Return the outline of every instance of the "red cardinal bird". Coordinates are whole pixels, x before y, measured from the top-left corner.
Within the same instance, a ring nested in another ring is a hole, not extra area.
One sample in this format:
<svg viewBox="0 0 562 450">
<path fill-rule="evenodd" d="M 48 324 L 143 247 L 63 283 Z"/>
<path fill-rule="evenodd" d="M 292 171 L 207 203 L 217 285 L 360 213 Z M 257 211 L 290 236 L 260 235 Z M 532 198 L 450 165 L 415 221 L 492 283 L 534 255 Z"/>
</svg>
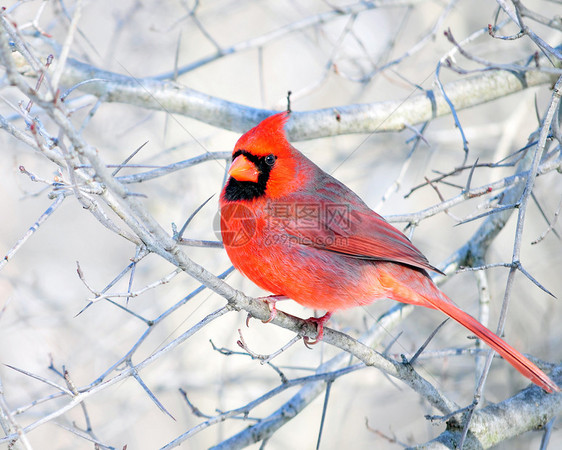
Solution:
<svg viewBox="0 0 562 450">
<path fill-rule="evenodd" d="M 372 210 L 350 189 L 322 170 L 289 143 L 283 130 L 289 113 L 278 113 L 266 119 L 239 139 L 234 149 L 228 179 L 220 196 L 221 231 L 225 248 L 234 266 L 257 285 L 279 297 L 288 297 L 307 307 L 329 311 L 320 319 L 311 318 L 318 326 L 318 340 L 322 339 L 323 325 L 336 310 L 369 304 L 378 298 L 388 298 L 401 302 L 440 310 L 482 339 L 526 377 L 549 393 L 561 391 L 557 385 L 533 363 L 472 317 L 458 308 L 431 280 L 427 271 L 437 271 L 407 237 Z M 271 320 L 277 312 L 273 303 Z"/>
</svg>

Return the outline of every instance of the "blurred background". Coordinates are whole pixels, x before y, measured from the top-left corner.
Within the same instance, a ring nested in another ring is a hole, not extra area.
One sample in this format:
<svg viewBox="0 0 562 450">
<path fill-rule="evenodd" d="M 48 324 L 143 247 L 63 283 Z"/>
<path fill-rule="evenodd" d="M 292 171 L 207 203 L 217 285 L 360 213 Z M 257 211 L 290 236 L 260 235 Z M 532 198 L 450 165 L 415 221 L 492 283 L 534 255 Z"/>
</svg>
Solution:
<svg viewBox="0 0 562 450">
<path fill-rule="evenodd" d="M 202 62 L 176 78 L 177 85 L 254 108 L 285 110 L 287 91 L 292 91 L 292 110 L 299 111 L 402 99 L 434 87 L 436 63 L 454 47 L 442 33 L 449 28 L 458 42 L 495 22 L 498 3 L 481 0 L 380 2 L 368 3 L 281 0 L 239 1 L 84 1 L 81 17 L 69 57 L 135 79 L 173 74 L 176 69 Z M 92 383 L 135 344 L 148 327 L 141 319 L 102 299 L 77 316 L 93 296 L 76 273 L 77 261 L 90 288 L 99 292 L 129 264 L 136 246 L 106 229 L 70 195 L 0 270 L 0 377 L 6 402 L 14 410 L 56 393 L 58 389 L 9 368 L 5 363 L 65 386 L 65 382 L 50 367 L 66 369 L 77 388 Z M 294 336 L 292 332 L 252 319 L 247 328 L 245 312 L 232 312 L 215 321 L 141 372 L 144 381 L 175 420 L 162 413 L 132 377 L 94 394 L 85 403 L 94 436 L 109 447 L 136 449 L 159 448 L 206 419 L 194 415 L 178 390 L 182 388 L 199 411 L 210 415 L 242 406 L 280 384 L 279 374 L 245 355 L 225 356 L 211 346 L 238 351 L 239 330 L 254 353 L 271 354 Z M 418 212 L 442 201 L 428 185 L 405 197 L 415 185 L 462 165 L 465 157 L 459 131 L 450 115 L 432 120 L 412 155 L 414 131 L 349 135 L 293 143 L 308 157 L 351 188 L 382 215 Z M 131 162 L 160 167 L 210 152 L 231 151 L 240 133 L 220 129 L 182 115 L 105 101 L 90 115 L 97 99 L 76 89 L 67 100 L 74 124 L 107 163 L 118 164 L 146 142 Z M 436 412 L 413 391 L 373 369 L 364 369 L 336 380 L 331 390 L 320 448 L 392 448 L 426 442 L 444 431 L 423 417 Z M 549 103 L 552 86 L 545 84 L 458 113 L 470 147 L 466 164 L 497 162 L 525 146 Z M 173 222 L 179 226 L 210 196 L 215 195 L 188 226 L 185 238 L 217 240 L 213 225 L 226 165 L 225 160 L 213 160 L 131 187 L 151 213 L 171 234 Z M 50 161 L 6 132 L 1 132 L 0 197 L 0 253 L 6 254 L 52 203 L 49 186 L 21 173 L 20 167 L 48 182 L 61 175 Z M 506 340 L 519 350 L 549 361 L 561 361 L 560 304 L 518 273 L 505 330 Z M 538 177 L 523 234 L 521 260 L 526 270 L 557 297 L 562 296 L 562 245 L 553 231 L 535 245 L 530 245 L 549 227 L 539 208 L 553 221 L 562 196 L 559 172 Z M 41 1 L 13 2 L 7 12 L 42 61 L 63 43 L 78 2 Z M 419 223 L 411 239 L 437 267 L 478 230 L 481 220 L 455 226 L 458 221 L 486 207 L 486 198 L 474 198 Z M 225 304 L 225 300 L 206 289 L 155 327 L 132 359 L 138 363 Z M 421 359 L 417 371 L 462 406 L 470 404 L 476 380 L 473 355 Z M 87 427 L 83 410 L 77 407 L 26 435 L 34 448 L 80 449 L 94 446 L 75 432 Z M 265 449 L 315 448 L 324 399 L 321 395 L 268 441 Z M 147 319 L 156 318 L 200 285 L 181 273 L 170 282 L 128 300 L 128 309 Z M 418 309 L 389 334 L 379 351 L 396 339 L 390 353 L 414 353 L 443 318 L 438 312 Z M 530 39 L 498 40 L 483 33 L 465 46 L 469 53 L 498 65 L 527 59 L 538 50 Z M 251 410 L 249 421 L 228 420 L 196 434 L 184 444 L 184 448 L 207 448 L 246 428 L 256 418 L 268 416 L 298 390 L 297 386 Z M 290 378 L 312 374 L 319 364 L 339 352 L 323 343 L 310 350 L 298 343 L 272 361 Z M 503 401 L 528 383 L 502 360 L 494 360 L 482 403 Z M 336 314 L 328 326 L 357 337 L 394 303 L 383 299 L 369 306 Z M 472 315 L 478 314 L 478 290 L 473 272 L 461 272 L 441 286 L 455 302 Z M 139 290 L 176 269 L 154 254 L 137 265 L 132 290 Z M 486 270 L 492 302 L 488 327 L 495 330 L 509 269 L 495 268 Z M 511 262 L 516 213 L 490 246 L 486 263 Z M 472 345 L 466 330 L 450 320 L 431 342 L 428 351 Z M 189 247 L 188 255 L 216 275 L 231 266 L 223 249 Z M 28 101 L 2 78 L 0 114 L 22 130 L 26 126 L 14 106 Z M 44 400 L 15 417 L 22 427 L 67 404 L 67 397 Z M 480 186 L 513 174 L 513 166 L 476 169 L 471 185 Z M 525 6 L 547 17 L 558 17 L 562 10 L 557 2 L 528 0 Z M 266 295 L 237 272 L 227 278 L 228 283 L 250 296 Z M 499 448 L 538 448 L 542 433 L 529 433 Z M 560 31 L 532 21 L 533 30 L 552 46 L 560 44 Z M 290 301 L 279 305 L 282 310 L 306 319 L 314 313 Z M 443 68 L 440 80 L 445 83 L 468 76 Z M 550 449 L 562 445 L 559 419 L 551 435 Z M 455 63 L 467 70 L 485 67 L 458 55 Z M 439 191 L 446 199 L 458 194 L 459 188 L 440 184 Z M 464 187 L 468 170 L 448 180 Z M 127 276 L 111 289 L 115 292 L 127 292 Z M 58 128 L 45 117 L 43 125 L 56 137 Z M 501 30 L 503 36 L 518 32 L 512 23 Z M 398 190 L 388 191 L 400 176 Z M 120 176 L 141 170 L 123 169 Z M 354 15 L 339 10 L 352 7 Z"/>
</svg>

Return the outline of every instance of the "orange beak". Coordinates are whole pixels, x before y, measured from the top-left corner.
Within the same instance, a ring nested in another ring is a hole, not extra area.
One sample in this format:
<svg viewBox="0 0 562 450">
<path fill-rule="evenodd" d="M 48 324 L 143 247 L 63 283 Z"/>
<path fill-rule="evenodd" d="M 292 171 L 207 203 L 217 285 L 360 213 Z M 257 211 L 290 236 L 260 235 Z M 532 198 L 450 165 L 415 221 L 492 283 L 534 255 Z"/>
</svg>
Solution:
<svg viewBox="0 0 562 450">
<path fill-rule="evenodd" d="M 259 173 L 254 163 L 250 162 L 244 155 L 238 155 L 232 163 L 227 174 L 232 177 L 238 181 L 245 181 L 256 182 L 258 181 Z"/>
</svg>

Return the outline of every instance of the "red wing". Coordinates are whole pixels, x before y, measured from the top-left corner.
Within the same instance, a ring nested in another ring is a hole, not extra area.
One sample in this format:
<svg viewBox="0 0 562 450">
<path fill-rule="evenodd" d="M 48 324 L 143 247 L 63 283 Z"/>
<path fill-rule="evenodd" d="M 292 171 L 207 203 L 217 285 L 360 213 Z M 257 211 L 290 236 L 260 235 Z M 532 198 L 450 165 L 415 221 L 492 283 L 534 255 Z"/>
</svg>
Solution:
<svg viewBox="0 0 562 450">
<path fill-rule="evenodd" d="M 367 207 L 356 195 L 332 178 L 324 188 L 317 190 L 316 196 L 308 198 L 299 198 L 298 204 L 308 205 L 310 201 L 314 201 L 318 207 L 316 222 L 310 220 L 305 221 L 298 210 L 292 214 L 292 220 L 284 221 L 283 226 L 288 234 L 297 239 L 300 243 L 320 249 L 341 254 L 360 259 L 396 262 L 433 271 L 441 272 L 429 264 L 427 259 L 410 241 L 404 234 L 391 225 L 382 217 Z"/>
</svg>

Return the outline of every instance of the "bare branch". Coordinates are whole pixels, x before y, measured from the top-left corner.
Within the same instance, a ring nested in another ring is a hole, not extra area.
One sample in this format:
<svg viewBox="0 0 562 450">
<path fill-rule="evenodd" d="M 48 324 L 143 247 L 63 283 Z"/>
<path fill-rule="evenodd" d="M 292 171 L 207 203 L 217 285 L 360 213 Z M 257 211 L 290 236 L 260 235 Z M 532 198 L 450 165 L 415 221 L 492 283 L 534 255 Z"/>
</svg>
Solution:
<svg viewBox="0 0 562 450">
<path fill-rule="evenodd" d="M 538 393 L 537 387 L 529 387 L 516 395 L 500 403 L 490 405 L 474 413 L 470 433 L 467 437 L 464 448 L 489 448 L 501 442 L 515 437 L 527 431 L 539 429 L 546 426 L 552 416 L 560 413 L 562 409 L 562 402 L 558 396 L 551 396 Z M 459 442 L 461 430 L 455 427 L 448 427 L 448 430 L 444 432 L 435 439 L 416 448 L 432 450 L 450 448 L 450 442 Z M 558 383 L 562 382 L 562 367 L 558 366 L 552 374 Z M 533 408 L 528 401 L 532 398 L 538 408 Z M 545 414 L 537 414 L 538 410 Z"/>
<path fill-rule="evenodd" d="M 63 79 L 64 83 L 74 85 L 92 77 L 106 80 L 102 83 L 91 83 L 80 86 L 82 91 L 98 96 L 108 95 L 108 101 L 125 103 L 146 108 L 164 110 L 172 114 L 176 113 L 183 114 L 212 125 L 242 133 L 274 112 L 270 110 L 261 110 L 226 101 L 186 88 L 152 79 L 137 79 L 133 85 L 130 78 L 94 68 L 78 61 L 69 60 Z M 333 108 L 307 112 L 295 111 L 286 128 L 290 140 L 305 140 L 345 134 L 404 130 L 406 124 L 413 125 L 423 123 L 434 118 L 450 114 L 451 110 L 441 92 L 431 92 L 431 96 L 427 94 L 412 95 L 405 100 L 368 104 L 343 105 L 337 107 L 337 117 Z M 554 82 L 560 70 L 548 71 L 542 67 L 538 69 L 528 68 L 520 74 L 500 70 L 449 83 L 442 87 L 457 111 L 488 102 L 528 88 Z"/>
</svg>

